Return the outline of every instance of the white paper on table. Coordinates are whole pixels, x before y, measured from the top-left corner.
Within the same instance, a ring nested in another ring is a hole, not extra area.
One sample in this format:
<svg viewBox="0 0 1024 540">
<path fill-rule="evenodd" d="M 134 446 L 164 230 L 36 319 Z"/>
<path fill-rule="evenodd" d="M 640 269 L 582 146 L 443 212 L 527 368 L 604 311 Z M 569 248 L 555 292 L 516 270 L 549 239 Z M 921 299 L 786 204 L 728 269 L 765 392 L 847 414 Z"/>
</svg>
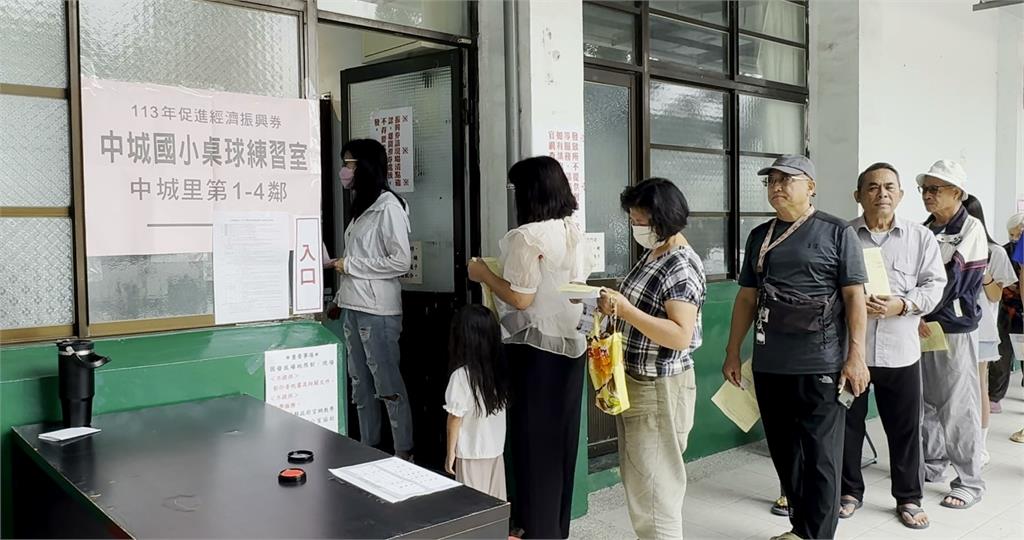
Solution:
<svg viewBox="0 0 1024 540">
<path fill-rule="evenodd" d="M 38 439 L 48 442 L 61 442 L 86 436 L 99 432 L 101 429 L 89 427 L 72 427 L 39 434 Z"/>
<path fill-rule="evenodd" d="M 338 380 L 337 343 L 319 346 L 266 351 L 264 359 L 265 383 L 265 402 L 337 433 L 338 429 Z"/>
<path fill-rule="evenodd" d="M 225 324 L 289 318 L 289 278 L 288 274 L 289 242 L 289 215 L 281 212 L 215 212 L 214 217 L 213 235 L 214 311 L 216 324 Z"/>
<path fill-rule="evenodd" d="M 390 503 L 399 502 L 414 497 L 438 492 L 462 485 L 460 483 L 408 462 L 395 457 L 384 459 L 352 466 L 338 468 L 329 470 L 333 475 Z"/>
</svg>

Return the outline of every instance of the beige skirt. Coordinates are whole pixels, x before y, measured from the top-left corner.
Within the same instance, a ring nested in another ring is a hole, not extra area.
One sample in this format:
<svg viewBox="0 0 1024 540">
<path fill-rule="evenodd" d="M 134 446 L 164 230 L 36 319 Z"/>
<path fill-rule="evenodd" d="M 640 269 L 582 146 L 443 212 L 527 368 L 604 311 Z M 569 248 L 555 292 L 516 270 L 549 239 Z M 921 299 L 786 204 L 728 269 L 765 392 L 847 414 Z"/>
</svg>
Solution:
<svg viewBox="0 0 1024 540">
<path fill-rule="evenodd" d="M 507 500 L 504 460 L 502 455 L 492 459 L 457 459 L 455 464 L 456 480 L 467 486 L 502 500 Z"/>
</svg>

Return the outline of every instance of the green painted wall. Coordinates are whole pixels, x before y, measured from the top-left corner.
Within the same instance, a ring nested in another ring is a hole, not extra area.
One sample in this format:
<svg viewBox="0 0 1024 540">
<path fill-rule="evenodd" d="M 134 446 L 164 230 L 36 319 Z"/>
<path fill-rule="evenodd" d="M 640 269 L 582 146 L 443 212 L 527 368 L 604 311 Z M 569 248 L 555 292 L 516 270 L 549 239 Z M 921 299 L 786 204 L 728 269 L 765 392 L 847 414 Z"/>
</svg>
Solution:
<svg viewBox="0 0 1024 540">
<path fill-rule="evenodd" d="M 309 320 L 266 325 L 211 329 L 114 339 L 96 340 L 96 352 L 111 358 L 111 362 L 97 371 L 94 414 L 128 410 L 218 396 L 242 393 L 264 398 L 263 355 L 265 351 L 338 343 L 340 339 L 318 323 Z M 61 415 L 57 392 L 57 367 L 55 346 L 48 344 L 0 347 L 0 477 L 0 522 L 5 539 L 11 536 L 11 516 L 10 453 L 12 441 L 10 430 L 14 426 L 45 421 L 59 421 Z M 340 426 L 346 426 L 346 387 L 343 346 L 339 346 L 339 374 L 338 379 Z"/>
</svg>

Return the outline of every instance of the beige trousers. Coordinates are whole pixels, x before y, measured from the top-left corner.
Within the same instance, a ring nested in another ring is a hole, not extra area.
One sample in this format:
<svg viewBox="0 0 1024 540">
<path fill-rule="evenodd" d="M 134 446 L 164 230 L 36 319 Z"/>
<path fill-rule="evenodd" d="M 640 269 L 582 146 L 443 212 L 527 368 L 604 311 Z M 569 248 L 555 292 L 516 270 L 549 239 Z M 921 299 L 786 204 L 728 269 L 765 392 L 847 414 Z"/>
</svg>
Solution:
<svg viewBox="0 0 1024 540">
<path fill-rule="evenodd" d="M 687 481 L 683 457 L 689 433 L 693 426 L 696 390 L 694 369 L 689 369 L 678 375 L 648 380 L 639 380 L 627 375 L 627 390 L 631 407 L 616 418 L 621 475 L 626 494 L 629 514 L 636 534 L 641 539 L 682 539 L 682 510 Z"/>
<path fill-rule="evenodd" d="M 502 500 L 507 500 L 504 461 L 503 455 L 489 459 L 456 459 L 455 469 L 456 475 L 456 480 L 471 488 Z"/>
</svg>

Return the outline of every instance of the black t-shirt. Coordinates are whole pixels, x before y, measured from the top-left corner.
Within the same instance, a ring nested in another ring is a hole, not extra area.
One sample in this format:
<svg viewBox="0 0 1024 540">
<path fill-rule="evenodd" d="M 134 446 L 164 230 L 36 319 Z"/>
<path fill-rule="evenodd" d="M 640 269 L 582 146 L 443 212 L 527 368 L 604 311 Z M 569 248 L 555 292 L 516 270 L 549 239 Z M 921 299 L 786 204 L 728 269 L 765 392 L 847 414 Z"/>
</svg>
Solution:
<svg viewBox="0 0 1024 540">
<path fill-rule="evenodd" d="M 765 258 L 763 280 L 784 291 L 797 291 L 812 297 L 828 297 L 837 293 L 835 324 L 818 334 L 790 334 L 766 330 L 765 344 L 754 344 L 753 369 L 759 372 L 785 374 L 824 374 L 839 372 L 845 359 L 846 344 L 846 320 L 841 288 L 867 282 L 861 243 L 854 229 L 845 221 L 817 210 L 796 232 L 770 251 Z M 755 228 L 747 239 L 744 262 L 738 280 L 742 287 L 758 288 L 760 281 L 755 269 L 761 246 L 770 226 L 770 221 Z M 773 240 L 781 236 L 792 224 L 777 219 Z"/>
</svg>

